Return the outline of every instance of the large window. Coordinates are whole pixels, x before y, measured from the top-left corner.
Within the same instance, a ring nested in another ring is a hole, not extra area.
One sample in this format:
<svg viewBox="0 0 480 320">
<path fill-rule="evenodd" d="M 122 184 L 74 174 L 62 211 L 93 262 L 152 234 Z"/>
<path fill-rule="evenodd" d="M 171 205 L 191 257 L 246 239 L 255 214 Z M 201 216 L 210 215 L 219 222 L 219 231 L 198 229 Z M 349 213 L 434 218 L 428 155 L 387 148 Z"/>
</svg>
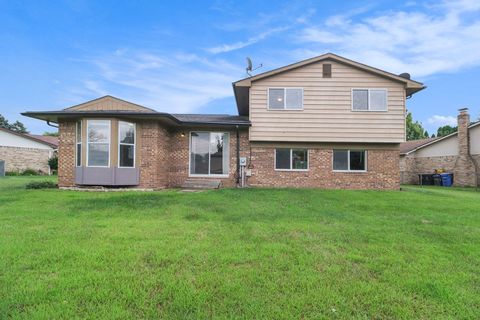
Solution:
<svg viewBox="0 0 480 320">
<path fill-rule="evenodd" d="M 119 134 L 118 132 L 119 138 L 119 160 L 118 158 L 119 167 L 135 167 L 135 124 L 121 121 L 119 121 Z"/>
<path fill-rule="evenodd" d="M 108 167 L 110 163 L 110 120 L 87 120 L 87 165 L 91 167 Z"/>
<path fill-rule="evenodd" d="M 308 170 L 308 150 L 306 149 L 277 148 L 275 151 L 275 170 L 293 170 L 291 171 L 300 170 Z"/>
<path fill-rule="evenodd" d="M 292 109 L 294 110 L 303 109 L 303 88 L 268 88 L 268 108 L 273 110 Z"/>
<path fill-rule="evenodd" d="M 82 122 L 80 121 L 79 120 L 76 124 L 76 166 L 79 167 L 82 165 Z"/>
<path fill-rule="evenodd" d="M 387 111 L 387 89 L 352 89 L 352 110 L 357 111 Z"/>
<path fill-rule="evenodd" d="M 229 169 L 229 137 L 228 133 L 220 132 L 191 132 L 190 139 L 190 175 L 228 175 Z"/>
<path fill-rule="evenodd" d="M 366 160 L 367 152 L 363 150 L 333 150 L 333 171 L 366 171 Z"/>
</svg>

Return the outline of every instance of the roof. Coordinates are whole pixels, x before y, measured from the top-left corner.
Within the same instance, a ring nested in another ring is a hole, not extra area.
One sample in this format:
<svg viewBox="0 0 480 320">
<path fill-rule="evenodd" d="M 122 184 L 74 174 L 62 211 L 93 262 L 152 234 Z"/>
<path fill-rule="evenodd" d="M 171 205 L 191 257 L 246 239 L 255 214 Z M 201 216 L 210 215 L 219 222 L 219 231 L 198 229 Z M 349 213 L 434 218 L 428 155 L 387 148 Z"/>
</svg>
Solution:
<svg viewBox="0 0 480 320">
<path fill-rule="evenodd" d="M 407 96 L 410 96 L 417 92 L 426 88 L 423 83 L 402 77 L 386 71 L 363 64 L 337 55 L 332 53 L 327 53 L 322 55 L 307 59 L 272 70 L 258 74 L 254 76 L 242 79 L 232 83 L 234 91 L 238 110 L 240 115 L 248 115 L 248 92 L 252 82 L 269 77 L 297 68 L 325 60 L 329 60 L 344 64 L 388 79 L 402 83 L 405 85 Z"/>
<path fill-rule="evenodd" d="M 425 139 L 411 140 L 400 144 L 400 154 L 406 154 L 415 149 L 423 145 L 433 141 L 437 139 L 438 138 L 427 138 Z"/>
<path fill-rule="evenodd" d="M 0 131 L 2 131 L 31 140 L 48 146 L 52 148 L 58 148 L 58 138 L 56 137 L 49 137 L 45 136 L 22 133 L 21 133 L 4 128 L 0 128 Z"/>
</svg>

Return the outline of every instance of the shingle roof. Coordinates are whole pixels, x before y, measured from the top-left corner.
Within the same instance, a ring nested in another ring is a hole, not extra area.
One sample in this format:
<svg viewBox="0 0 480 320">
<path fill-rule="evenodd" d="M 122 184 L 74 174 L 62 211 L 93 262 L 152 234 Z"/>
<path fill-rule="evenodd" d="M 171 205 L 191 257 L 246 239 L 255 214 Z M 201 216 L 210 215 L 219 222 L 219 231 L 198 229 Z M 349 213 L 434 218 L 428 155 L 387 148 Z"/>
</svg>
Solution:
<svg viewBox="0 0 480 320">
<path fill-rule="evenodd" d="M 43 141 L 52 145 L 54 145 L 58 147 L 58 137 L 52 136 L 47 136 L 32 134 L 26 134 L 29 136 L 38 140 L 39 140 Z"/>
<path fill-rule="evenodd" d="M 413 140 L 404 142 L 400 144 L 400 154 L 405 154 L 423 145 L 431 142 L 439 138 L 427 138 L 425 139 Z"/>
<path fill-rule="evenodd" d="M 222 114 L 171 114 L 176 118 L 182 122 L 191 123 L 217 123 L 230 124 L 228 123 L 236 124 L 243 123 L 247 125 L 250 123 L 248 117 L 242 116 L 237 116 Z"/>
</svg>

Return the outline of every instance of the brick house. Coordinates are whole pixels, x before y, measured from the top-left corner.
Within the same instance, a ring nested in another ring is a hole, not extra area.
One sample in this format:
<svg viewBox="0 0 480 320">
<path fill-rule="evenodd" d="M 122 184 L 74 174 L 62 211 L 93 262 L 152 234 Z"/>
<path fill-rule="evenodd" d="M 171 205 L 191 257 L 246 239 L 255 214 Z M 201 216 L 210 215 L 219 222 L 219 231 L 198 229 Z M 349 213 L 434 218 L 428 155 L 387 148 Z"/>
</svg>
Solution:
<svg viewBox="0 0 480 320">
<path fill-rule="evenodd" d="M 424 88 L 421 83 L 411 80 L 408 74 L 396 75 L 329 53 L 250 77 L 232 83 L 239 115 L 168 114 L 109 96 L 104 97 L 58 111 L 27 112 L 23 115 L 59 124 L 60 139 L 59 154 L 59 184 L 62 188 L 83 185 L 124 186 L 153 189 L 208 184 L 230 186 L 240 185 L 271 187 L 309 187 L 365 189 L 398 189 L 400 184 L 399 165 L 399 144 L 405 141 L 405 99 Z"/>
<path fill-rule="evenodd" d="M 408 184 L 419 184 L 419 174 L 431 174 L 437 169 L 454 174 L 454 185 L 461 186 L 478 186 L 480 179 L 480 122 L 470 123 L 470 117 L 467 108 L 459 109 L 458 120 L 458 131 L 443 137 L 409 141 L 401 144 L 400 153 L 400 161 L 401 183 Z"/>
</svg>

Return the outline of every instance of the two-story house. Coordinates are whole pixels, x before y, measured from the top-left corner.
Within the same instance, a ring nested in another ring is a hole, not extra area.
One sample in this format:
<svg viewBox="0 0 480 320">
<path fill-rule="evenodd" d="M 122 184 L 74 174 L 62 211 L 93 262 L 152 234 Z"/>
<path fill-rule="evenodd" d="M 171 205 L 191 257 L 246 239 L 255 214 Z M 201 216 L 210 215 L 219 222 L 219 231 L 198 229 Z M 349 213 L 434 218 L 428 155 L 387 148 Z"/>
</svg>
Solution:
<svg viewBox="0 0 480 320">
<path fill-rule="evenodd" d="M 405 141 L 405 100 L 424 88 L 421 83 L 411 80 L 407 74 L 396 75 L 328 53 L 232 83 L 239 115 L 172 114 L 159 112 L 139 105 L 108 96 L 58 111 L 28 112 L 24 115 L 58 124 L 60 133 L 59 146 L 59 186 L 66 187 L 99 185 L 104 186 L 130 186 L 149 189 L 186 186 L 221 184 L 227 186 L 243 185 L 273 187 L 301 187 L 377 189 L 398 189 L 400 184 L 399 165 L 399 144 Z"/>
</svg>

